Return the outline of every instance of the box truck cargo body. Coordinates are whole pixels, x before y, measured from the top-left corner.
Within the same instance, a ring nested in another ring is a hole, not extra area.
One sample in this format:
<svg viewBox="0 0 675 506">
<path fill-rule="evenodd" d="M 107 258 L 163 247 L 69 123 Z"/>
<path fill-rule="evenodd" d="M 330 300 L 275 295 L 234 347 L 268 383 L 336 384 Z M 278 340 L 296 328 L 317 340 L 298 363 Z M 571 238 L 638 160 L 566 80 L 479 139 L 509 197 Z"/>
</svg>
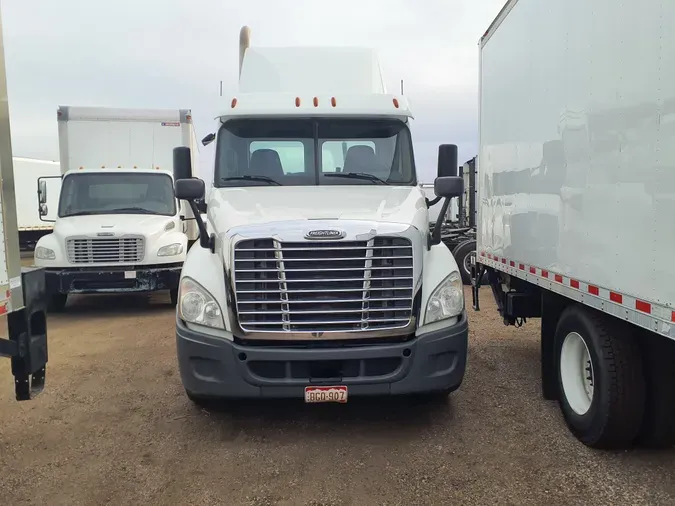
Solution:
<svg viewBox="0 0 675 506">
<path fill-rule="evenodd" d="M 480 130 L 477 276 L 486 270 L 503 322 L 521 325 L 527 318 L 541 317 L 542 382 L 545 398 L 558 399 L 567 424 L 580 440 L 593 447 L 620 447 L 636 442 L 670 446 L 675 440 L 675 269 L 672 257 L 675 250 L 675 96 L 667 84 L 675 79 L 675 3 L 665 0 L 611 2 L 510 0 L 480 42 Z M 478 286 L 474 283 L 474 306 L 478 308 Z"/>
<path fill-rule="evenodd" d="M 47 285 L 53 310 L 63 309 L 70 293 L 115 293 L 168 290 L 174 303 L 177 295 L 178 279 L 189 243 L 197 238 L 198 233 L 191 209 L 174 196 L 172 165 L 173 148 L 177 146 L 196 147 L 190 110 L 150 110 L 73 107 L 60 107 L 57 113 L 62 181 L 53 232 L 41 238 L 35 250 L 35 264 L 46 267 Z M 39 184 L 40 213 L 43 217 L 49 215 L 47 182 L 52 178 L 44 177 Z M 195 173 L 192 164 L 189 168 L 190 177 Z"/>
<path fill-rule="evenodd" d="M 21 157 L 13 157 L 15 193 L 18 197 L 16 203 L 19 238 L 19 243 L 22 250 L 34 249 L 36 243 L 38 239 L 52 230 L 54 223 L 43 220 L 38 211 L 38 179 L 42 176 L 57 176 L 47 181 L 49 198 L 47 204 L 49 211 L 46 219 L 52 219 L 57 207 L 60 188 L 60 167 L 58 161 Z"/>
</svg>

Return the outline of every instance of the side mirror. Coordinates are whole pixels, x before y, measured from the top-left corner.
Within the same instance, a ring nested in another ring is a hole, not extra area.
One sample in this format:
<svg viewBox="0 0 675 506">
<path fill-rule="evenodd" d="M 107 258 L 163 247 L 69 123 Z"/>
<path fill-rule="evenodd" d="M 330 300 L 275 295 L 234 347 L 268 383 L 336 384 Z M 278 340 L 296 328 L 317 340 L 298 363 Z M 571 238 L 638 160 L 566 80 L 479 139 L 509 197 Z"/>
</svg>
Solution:
<svg viewBox="0 0 675 506">
<path fill-rule="evenodd" d="M 458 197 L 464 193 L 464 178 L 455 176 L 448 176 L 444 177 L 439 177 L 434 180 L 434 191 L 437 196 L 447 198 Z"/>
<path fill-rule="evenodd" d="M 40 203 L 39 208 L 39 213 L 40 217 L 46 216 L 48 213 L 48 207 L 46 203 Z"/>
<path fill-rule="evenodd" d="M 43 179 L 39 179 L 38 182 L 38 200 L 39 204 L 46 204 L 47 200 L 47 188 L 46 181 Z"/>
<path fill-rule="evenodd" d="M 173 171 L 174 181 L 177 182 L 180 180 L 188 179 L 192 178 L 192 172 L 191 153 L 190 148 L 183 146 L 173 148 Z"/>
<path fill-rule="evenodd" d="M 457 176 L 458 168 L 458 149 L 456 145 L 452 144 L 443 144 L 439 146 L 438 157 L 437 176 L 440 177 Z"/>
<path fill-rule="evenodd" d="M 205 192 L 205 184 L 203 180 L 198 178 L 190 178 L 188 179 L 180 179 L 175 181 L 175 194 L 176 198 L 193 202 L 204 198 Z"/>
<path fill-rule="evenodd" d="M 216 136 L 214 133 L 210 133 L 204 137 L 201 141 L 201 143 L 205 146 L 206 146 L 215 140 Z"/>
</svg>

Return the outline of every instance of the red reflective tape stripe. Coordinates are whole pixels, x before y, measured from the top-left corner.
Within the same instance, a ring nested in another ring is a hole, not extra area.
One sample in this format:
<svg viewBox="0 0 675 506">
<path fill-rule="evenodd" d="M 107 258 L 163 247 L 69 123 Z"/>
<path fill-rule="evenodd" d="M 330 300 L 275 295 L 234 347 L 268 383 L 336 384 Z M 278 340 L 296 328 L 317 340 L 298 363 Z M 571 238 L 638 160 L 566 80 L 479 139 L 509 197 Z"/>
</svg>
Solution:
<svg viewBox="0 0 675 506">
<path fill-rule="evenodd" d="M 622 295 L 615 292 L 610 292 L 610 299 L 613 303 L 614 302 L 621 304 L 623 299 Z"/>
<path fill-rule="evenodd" d="M 502 264 L 506 264 L 507 262 L 508 261 L 504 258 L 502 258 L 501 261 Z"/>
<path fill-rule="evenodd" d="M 536 274 L 536 268 L 534 267 L 530 267 L 530 273 L 535 274 Z"/>
<path fill-rule="evenodd" d="M 510 265 L 511 267 L 515 267 L 515 263 L 514 261 L 510 261 Z"/>
<path fill-rule="evenodd" d="M 651 314 L 651 304 L 640 300 L 636 300 L 635 305 L 636 309 L 642 312 L 649 314 Z"/>
<path fill-rule="evenodd" d="M 525 268 L 524 264 L 519 264 L 519 268 L 520 270 L 524 270 Z"/>
<path fill-rule="evenodd" d="M 598 296 L 599 294 L 599 288 L 595 286 L 591 285 L 589 285 L 588 288 L 588 292 L 594 295 Z"/>
<path fill-rule="evenodd" d="M 3 315 L 7 313 L 7 307 L 6 305 L 2 305 L 1 307 L 0 305 L 0 315 Z"/>
<path fill-rule="evenodd" d="M 542 270 L 542 276 L 546 278 L 548 278 L 549 274 L 549 272 L 545 270 Z"/>
<path fill-rule="evenodd" d="M 675 311 L 672 311 L 671 319 L 674 323 L 675 321 Z"/>
<path fill-rule="evenodd" d="M 555 276 L 555 281 L 561 283 L 563 282 L 563 277 L 561 275 L 557 274 Z"/>
<path fill-rule="evenodd" d="M 481 252 L 481 256 L 485 257 L 486 255 L 486 253 L 485 252 Z"/>
<path fill-rule="evenodd" d="M 574 288 L 579 289 L 580 285 L 579 281 L 572 279 L 570 281 L 570 286 Z"/>
</svg>

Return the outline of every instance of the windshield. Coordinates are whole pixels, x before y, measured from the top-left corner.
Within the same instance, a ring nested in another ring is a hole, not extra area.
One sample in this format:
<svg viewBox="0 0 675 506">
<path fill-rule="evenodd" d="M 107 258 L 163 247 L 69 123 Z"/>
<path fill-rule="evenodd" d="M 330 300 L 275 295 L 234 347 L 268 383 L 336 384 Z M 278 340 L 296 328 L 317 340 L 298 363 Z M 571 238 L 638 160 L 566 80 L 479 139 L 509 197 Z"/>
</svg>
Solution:
<svg viewBox="0 0 675 506">
<path fill-rule="evenodd" d="M 151 214 L 173 216 L 176 212 L 176 202 L 173 189 L 172 179 L 168 174 L 128 173 L 82 173 L 69 175 L 65 177 L 62 185 L 58 216 L 63 217 L 78 215 L 109 214 Z"/>
<path fill-rule="evenodd" d="M 323 185 L 361 185 L 383 184 L 413 186 L 416 182 L 413 152 L 410 133 L 406 124 L 398 120 L 374 119 L 238 119 L 225 122 L 219 130 L 214 183 L 216 187 L 281 185 L 290 186 Z"/>
</svg>

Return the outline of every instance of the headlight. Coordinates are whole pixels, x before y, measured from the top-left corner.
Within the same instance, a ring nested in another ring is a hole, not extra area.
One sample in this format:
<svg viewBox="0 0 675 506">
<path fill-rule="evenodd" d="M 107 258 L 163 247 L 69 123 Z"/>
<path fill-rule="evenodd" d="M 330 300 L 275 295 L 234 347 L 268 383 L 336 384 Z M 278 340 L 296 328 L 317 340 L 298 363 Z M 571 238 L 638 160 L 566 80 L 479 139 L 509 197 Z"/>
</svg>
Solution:
<svg viewBox="0 0 675 506">
<path fill-rule="evenodd" d="M 183 252 L 183 248 L 182 244 L 178 243 L 172 243 L 174 244 L 167 245 L 159 248 L 157 255 L 160 256 L 173 256 L 181 254 Z"/>
<path fill-rule="evenodd" d="M 178 308 L 178 313 L 181 319 L 191 323 L 207 326 L 215 328 L 224 329 L 224 321 L 220 307 L 214 298 L 208 291 L 195 281 L 186 277 L 181 280 L 179 291 Z"/>
<path fill-rule="evenodd" d="M 54 260 L 55 258 L 55 254 L 54 250 L 48 248 L 42 247 L 37 247 L 35 250 L 35 256 L 37 259 L 48 260 Z"/>
<path fill-rule="evenodd" d="M 442 281 L 434 291 L 429 299 L 425 314 L 425 324 L 427 324 L 459 315 L 464 310 L 464 300 L 463 285 L 459 273 L 455 271 Z"/>
</svg>

